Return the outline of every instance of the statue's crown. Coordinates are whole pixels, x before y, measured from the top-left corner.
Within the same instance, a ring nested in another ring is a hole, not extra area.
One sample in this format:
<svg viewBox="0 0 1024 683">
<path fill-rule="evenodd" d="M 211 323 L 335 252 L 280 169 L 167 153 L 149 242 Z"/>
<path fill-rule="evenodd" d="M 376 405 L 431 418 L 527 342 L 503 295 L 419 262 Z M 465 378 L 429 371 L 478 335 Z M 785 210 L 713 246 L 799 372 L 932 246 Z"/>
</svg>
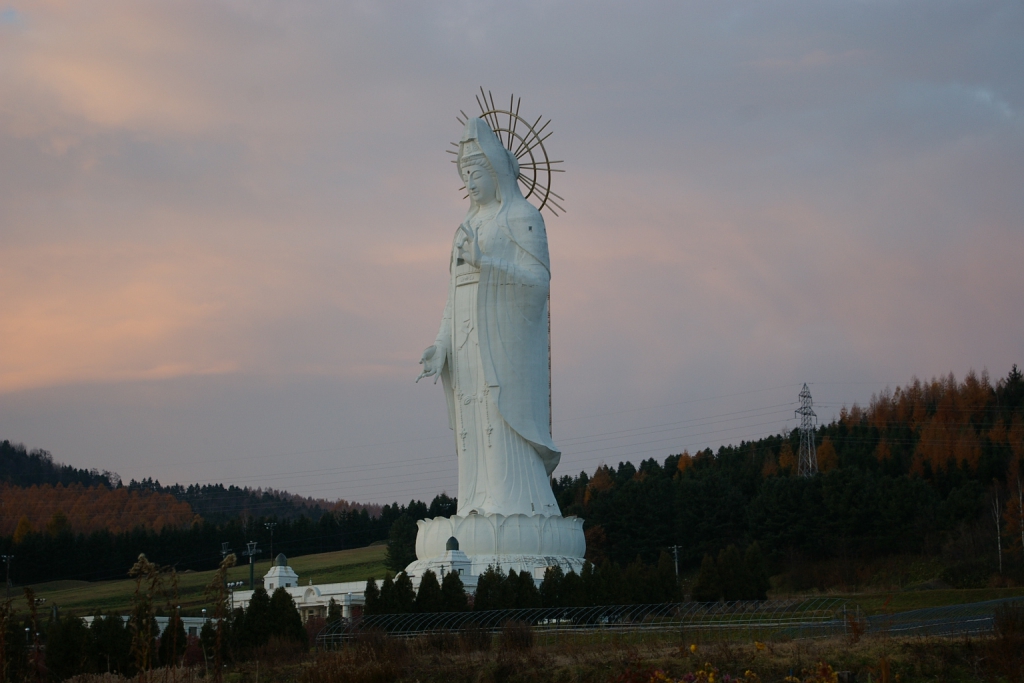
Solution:
<svg viewBox="0 0 1024 683">
<path fill-rule="evenodd" d="M 486 164 L 486 158 L 481 147 L 476 140 L 469 140 L 463 143 L 459 159 L 460 166 L 465 167 L 475 164 Z"/>
</svg>

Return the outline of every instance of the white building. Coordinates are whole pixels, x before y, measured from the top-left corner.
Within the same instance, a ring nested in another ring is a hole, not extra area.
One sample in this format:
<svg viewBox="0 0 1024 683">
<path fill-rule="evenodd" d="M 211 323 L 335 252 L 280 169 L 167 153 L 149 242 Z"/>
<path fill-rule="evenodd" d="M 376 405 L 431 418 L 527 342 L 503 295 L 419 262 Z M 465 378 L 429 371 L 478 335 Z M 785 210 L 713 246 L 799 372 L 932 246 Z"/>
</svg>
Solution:
<svg viewBox="0 0 1024 683">
<path fill-rule="evenodd" d="M 293 599 L 303 621 L 317 617 L 326 618 L 331 598 L 340 606 L 343 618 L 360 617 L 365 600 L 364 593 L 367 581 L 345 582 L 314 585 L 310 579 L 307 585 L 300 585 L 298 576 L 288 564 L 287 559 L 282 553 L 275 558 L 272 566 L 263 579 L 263 586 L 269 595 L 279 588 L 284 588 Z M 471 563 L 466 554 L 459 550 L 457 542 L 452 538 L 442 559 L 438 579 L 442 581 L 444 575 L 453 571 L 459 574 L 467 593 L 475 593 L 478 577 L 470 573 Z M 233 606 L 246 608 L 253 594 L 251 590 L 234 592 Z M 419 577 L 413 577 L 414 588 L 418 589 Z M 383 581 L 377 580 L 378 589 Z"/>
</svg>

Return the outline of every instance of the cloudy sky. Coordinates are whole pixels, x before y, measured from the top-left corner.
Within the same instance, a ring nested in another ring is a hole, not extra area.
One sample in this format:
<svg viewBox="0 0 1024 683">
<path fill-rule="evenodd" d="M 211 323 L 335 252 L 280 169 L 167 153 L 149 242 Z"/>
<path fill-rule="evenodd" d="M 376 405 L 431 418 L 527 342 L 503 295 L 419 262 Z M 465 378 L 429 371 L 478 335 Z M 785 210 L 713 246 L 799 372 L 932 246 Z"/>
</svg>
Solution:
<svg viewBox="0 0 1024 683">
<path fill-rule="evenodd" d="M 555 180 L 568 212 L 547 220 L 552 260 L 554 438 L 564 449 L 562 473 L 760 437 L 793 427 L 796 394 L 808 382 L 822 418 L 913 378 L 987 369 L 996 380 L 1024 356 L 1024 6 L 1018 1 L 894 2 L 369 2 L 159 1 L 155 2 L 0 2 L 0 438 L 48 450 L 60 461 L 168 483 L 221 481 L 332 498 L 386 502 L 456 491 L 456 466 L 440 386 L 414 382 L 420 353 L 434 339 L 446 292 L 448 247 L 465 208 L 446 146 L 461 133 L 455 114 L 476 109 L 474 94 L 482 84 L 500 101 L 521 95 L 524 115 L 552 119 L 548 148 L 568 171 Z"/>
</svg>

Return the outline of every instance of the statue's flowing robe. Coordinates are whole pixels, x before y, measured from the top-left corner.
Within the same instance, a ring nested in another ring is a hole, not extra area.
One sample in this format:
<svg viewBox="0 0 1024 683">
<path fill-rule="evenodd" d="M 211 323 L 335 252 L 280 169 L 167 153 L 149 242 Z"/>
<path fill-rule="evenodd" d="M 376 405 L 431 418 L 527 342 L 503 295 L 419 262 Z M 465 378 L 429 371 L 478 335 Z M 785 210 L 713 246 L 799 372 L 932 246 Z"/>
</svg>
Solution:
<svg viewBox="0 0 1024 683">
<path fill-rule="evenodd" d="M 448 403 L 450 426 L 455 430 L 459 465 L 459 514 L 482 513 L 559 515 L 559 510 L 548 479 L 561 457 L 551 438 L 548 326 L 549 261 L 544 221 L 535 208 L 520 197 L 498 216 L 481 220 L 477 229 L 483 257 L 478 269 L 462 262 L 453 243 L 448 301 L 435 346 L 447 354 L 441 374 Z"/>
</svg>

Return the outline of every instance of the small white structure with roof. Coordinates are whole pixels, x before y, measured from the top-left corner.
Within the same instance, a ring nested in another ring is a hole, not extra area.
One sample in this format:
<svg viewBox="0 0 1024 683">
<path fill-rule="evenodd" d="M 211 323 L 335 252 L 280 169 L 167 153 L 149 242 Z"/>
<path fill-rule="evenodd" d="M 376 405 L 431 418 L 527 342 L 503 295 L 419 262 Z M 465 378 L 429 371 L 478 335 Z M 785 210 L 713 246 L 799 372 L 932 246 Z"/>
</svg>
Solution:
<svg viewBox="0 0 1024 683">
<path fill-rule="evenodd" d="M 298 586 L 298 576 L 288 564 L 286 556 L 282 552 L 274 560 L 272 567 L 264 577 L 264 587 L 267 592 L 271 593 L 279 587 L 289 588 Z"/>
<path fill-rule="evenodd" d="M 263 587 L 269 595 L 279 588 L 283 588 L 292 598 L 304 622 L 311 618 L 326 618 L 331 599 L 340 606 L 342 618 L 360 617 L 365 600 L 366 581 L 344 582 L 313 585 L 311 580 L 304 586 L 299 584 L 299 576 L 289 565 L 286 556 L 280 553 L 275 559 L 272 566 L 263 579 Z M 444 555 L 434 560 L 440 582 L 446 574 L 453 572 L 459 575 L 467 592 L 471 594 L 475 592 L 478 576 L 471 573 L 472 563 L 465 553 L 460 550 L 458 541 L 453 537 L 447 541 Z M 247 608 L 254 590 L 234 591 L 233 607 Z M 420 576 L 412 576 L 414 587 L 418 589 Z M 382 582 L 379 578 L 377 584 L 379 589 Z"/>
</svg>

